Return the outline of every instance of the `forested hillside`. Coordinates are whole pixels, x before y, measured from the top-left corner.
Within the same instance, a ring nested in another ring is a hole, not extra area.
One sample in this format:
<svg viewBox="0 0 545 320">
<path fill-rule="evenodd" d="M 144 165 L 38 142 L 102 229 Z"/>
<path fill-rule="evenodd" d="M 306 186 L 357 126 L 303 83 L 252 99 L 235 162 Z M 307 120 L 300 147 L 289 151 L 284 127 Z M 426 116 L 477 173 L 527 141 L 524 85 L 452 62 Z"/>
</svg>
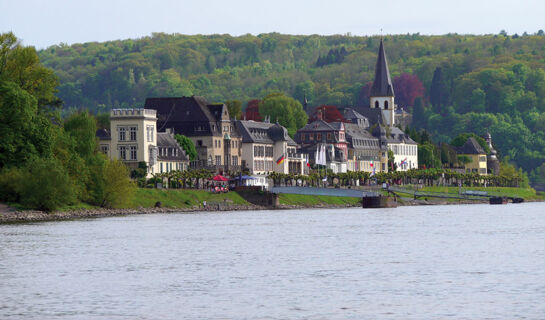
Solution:
<svg viewBox="0 0 545 320">
<path fill-rule="evenodd" d="M 38 52 L 44 65 L 54 70 L 60 81 L 58 96 L 64 101 L 65 108 L 85 108 L 96 112 L 115 107 L 141 106 L 147 96 L 164 96 L 202 95 L 212 102 L 239 100 L 244 104 L 251 99 L 261 99 L 271 92 L 280 91 L 301 101 L 305 92 L 310 105 L 361 105 L 367 103 L 367 85 L 372 79 L 380 37 L 328 36 L 294 36 L 273 33 L 235 37 L 227 35 L 193 36 L 158 34 L 134 40 L 54 46 Z M 481 135 L 489 130 L 501 155 L 508 156 L 529 172 L 545 161 L 545 37 L 541 31 L 532 35 L 510 36 L 504 33 L 480 36 L 451 34 L 442 36 L 400 35 L 383 37 L 392 75 L 398 104 L 408 108 L 415 116 L 414 126 L 428 130 L 435 141 L 448 141 L 462 132 L 472 132 Z"/>
</svg>

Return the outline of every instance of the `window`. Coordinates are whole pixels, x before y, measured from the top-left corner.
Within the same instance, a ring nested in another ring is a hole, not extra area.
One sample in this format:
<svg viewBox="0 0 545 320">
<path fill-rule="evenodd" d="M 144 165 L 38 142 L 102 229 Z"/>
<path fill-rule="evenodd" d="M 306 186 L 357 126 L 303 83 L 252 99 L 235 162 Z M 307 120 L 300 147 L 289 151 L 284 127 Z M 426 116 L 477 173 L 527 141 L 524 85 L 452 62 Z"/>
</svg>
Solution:
<svg viewBox="0 0 545 320">
<path fill-rule="evenodd" d="M 109 150 L 109 146 L 105 145 L 102 145 L 101 148 L 101 152 L 106 155 L 107 155 Z"/>
<path fill-rule="evenodd" d="M 375 108 L 379 108 L 379 102 L 377 101 L 375 101 Z"/>
<path fill-rule="evenodd" d="M 130 146 L 130 160 L 137 160 L 137 146 Z"/>
<path fill-rule="evenodd" d="M 120 146 L 119 149 L 119 157 L 121 160 L 125 160 L 126 158 L 126 147 L 124 146 Z"/>
<path fill-rule="evenodd" d="M 154 130 L 154 126 L 148 126 L 146 127 L 147 141 L 149 142 L 153 142 Z"/>
<path fill-rule="evenodd" d="M 486 174 L 487 173 L 487 169 L 485 168 L 480 168 L 479 171 L 480 174 Z"/>
<path fill-rule="evenodd" d="M 215 156 L 216 165 L 219 166 L 221 165 L 221 156 Z"/>
<path fill-rule="evenodd" d="M 129 130 L 130 134 L 129 137 L 130 141 L 136 141 L 136 135 L 137 127 L 130 127 Z"/>
<path fill-rule="evenodd" d="M 486 162 L 486 156 L 480 156 L 479 159 L 480 162 Z"/>
<path fill-rule="evenodd" d="M 160 163 L 160 172 L 163 173 L 163 163 Z"/>
<path fill-rule="evenodd" d="M 316 140 L 319 140 L 317 141 L 321 140 L 321 133 L 317 133 L 316 138 Z"/>
<path fill-rule="evenodd" d="M 331 133 L 327 133 L 327 140 L 331 140 L 332 138 Z"/>
<path fill-rule="evenodd" d="M 273 157 L 273 147 L 266 147 L 265 150 L 265 156 L 268 157 Z"/>
<path fill-rule="evenodd" d="M 119 134 L 119 141 L 125 141 L 126 139 L 126 128 L 124 127 L 120 127 L 118 128 Z"/>
<path fill-rule="evenodd" d="M 197 140 L 197 146 L 202 147 L 203 145 L 203 144 L 202 140 Z"/>
<path fill-rule="evenodd" d="M 309 139 L 310 141 L 314 140 L 314 134 L 309 134 Z"/>
<path fill-rule="evenodd" d="M 388 101 L 384 101 L 384 108 L 387 109 L 388 109 Z"/>
<path fill-rule="evenodd" d="M 238 157 L 236 156 L 232 156 L 232 165 L 236 165 L 234 166 L 238 165 Z"/>
</svg>

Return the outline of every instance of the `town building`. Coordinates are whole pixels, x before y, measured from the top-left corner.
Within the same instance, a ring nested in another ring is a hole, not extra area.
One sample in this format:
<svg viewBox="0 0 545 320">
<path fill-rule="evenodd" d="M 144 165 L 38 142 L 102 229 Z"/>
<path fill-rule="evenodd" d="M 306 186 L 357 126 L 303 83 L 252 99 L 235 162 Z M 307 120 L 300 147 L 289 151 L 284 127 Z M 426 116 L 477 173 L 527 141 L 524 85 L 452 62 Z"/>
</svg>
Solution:
<svg viewBox="0 0 545 320">
<path fill-rule="evenodd" d="M 189 160 L 184 151 L 174 138 L 171 132 L 157 132 L 157 119 L 155 110 L 143 109 L 114 109 L 110 111 L 110 130 L 102 129 L 97 130 L 96 136 L 99 140 L 99 147 L 101 152 L 105 154 L 111 159 L 117 159 L 123 161 L 130 169 L 137 169 L 142 162 L 146 163 L 148 176 L 149 177 L 156 173 L 168 172 L 178 170 L 182 171 L 187 169 L 189 164 Z"/>
<path fill-rule="evenodd" d="M 500 163 L 497 157 L 497 152 L 494 148 L 492 144 L 492 137 L 491 135 L 488 131 L 485 136 L 485 140 L 487 143 L 490 150 L 490 154 L 487 157 L 487 169 L 489 174 L 498 175 L 499 175 L 500 171 Z"/>
<path fill-rule="evenodd" d="M 395 108 L 396 110 L 394 88 L 391 79 L 383 43 L 381 38 L 379 49 L 375 71 L 374 81 L 370 93 L 370 108 L 380 110 L 382 117 L 381 122 L 387 126 L 392 127 L 395 125 Z"/>
<path fill-rule="evenodd" d="M 370 95 L 370 103 L 369 107 L 361 107 L 356 110 L 369 120 L 369 125 L 374 128 L 381 127 L 377 130 L 372 130 L 374 136 L 380 139 L 381 143 L 385 142 L 388 149 L 392 151 L 394 155 L 394 162 L 397 166 L 397 170 L 404 171 L 418 168 L 418 144 L 396 126 L 396 114 L 395 95 L 393 85 L 391 79 L 383 43 L 381 38 L 375 72 L 375 76 Z M 406 119 L 410 116 L 402 114 L 404 112 L 397 112 L 397 119 Z"/>
<path fill-rule="evenodd" d="M 348 144 L 346 138 L 345 127 L 343 122 L 334 122 L 328 123 L 322 120 L 317 120 L 308 124 L 304 127 L 298 130 L 295 136 L 295 141 L 299 144 L 301 152 L 308 154 L 310 163 L 316 163 L 316 154 L 322 151 L 322 145 L 325 149 L 326 167 L 336 173 L 342 173 L 347 172 L 348 150 Z"/>
<path fill-rule="evenodd" d="M 227 106 L 223 104 L 210 104 L 202 97 L 193 96 L 189 97 L 146 98 L 145 108 L 156 110 L 157 114 L 157 125 L 159 131 L 169 129 L 175 134 L 185 135 L 194 142 L 197 152 L 197 159 L 191 162 L 191 168 L 206 168 L 220 174 L 240 171 L 242 154 L 241 149 L 241 137 L 236 128 L 234 121 L 230 117 Z"/>
<path fill-rule="evenodd" d="M 242 166 L 243 170 L 248 169 L 252 175 L 266 175 L 271 172 L 290 174 L 302 175 L 306 173 L 306 160 L 304 156 L 297 152 L 297 145 L 288 135 L 287 129 L 277 123 L 261 122 L 242 120 L 238 120 L 235 125 L 242 138 Z"/>
<path fill-rule="evenodd" d="M 466 173 L 477 173 L 481 175 L 487 175 L 488 172 L 487 167 L 487 156 L 486 152 L 474 137 L 470 137 L 463 146 L 456 148 L 457 155 L 464 157 L 464 156 L 468 158 L 469 162 L 464 164 L 464 169 Z"/>
<path fill-rule="evenodd" d="M 363 171 L 373 173 L 384 172 L 388 172 L 387 161 L 387 151 L 386 146 L 382 147 L 380 139 L 376 138 L 368 131 L 369 127 L 369 120 L 351 108 L 344 108 L 344 118 L 350 122 L 344 123 L 347 143 L 348 141 L 348 158 L 347 171 Z"/>
</svg>

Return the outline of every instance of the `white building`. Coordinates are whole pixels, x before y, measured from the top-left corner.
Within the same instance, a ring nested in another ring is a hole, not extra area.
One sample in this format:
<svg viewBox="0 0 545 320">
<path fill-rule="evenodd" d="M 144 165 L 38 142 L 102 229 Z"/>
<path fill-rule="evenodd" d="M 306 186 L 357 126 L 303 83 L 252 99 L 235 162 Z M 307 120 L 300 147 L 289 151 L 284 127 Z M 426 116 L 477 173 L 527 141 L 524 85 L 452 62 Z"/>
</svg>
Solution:
<svg viewBox="0 0 545 320">
<path fill-rule="evenodd" d="M 141 162 L 145 162 L 148 169 L 148 177 L 150 177 L 155 173 L 160 173 L 178 170 L 186 170 L 188 165 L 189 161 L 184 151 L 179 145 L 170 132 L 157 132 L 156 121 L 157 123 L 156 111 L 148 109 L 113 109 L 110 113 L 110 131 L 102 129 L 98 130 L 97 134 L 100 150 L 111 159 L 118 159 L 122 161 L 129 167 L 133 169 L 137 168 Z"/>
<path fill-rule="evenodd" d="M 271 172 L 274 172 L 287 174 L 291 173 L 296 174 L 305 174 L 305 159 L 302 155 L 297 153 L 297 144 L 288 136 L 287 129 L 278 124 L 273 124 L 266 122 L 260 122 L 241 120 L 237 120 L 236 126 L 242 137 L 242 167 L 250 170 L 251 174 L 256 175 L 266 175 Z"/>
</svg>

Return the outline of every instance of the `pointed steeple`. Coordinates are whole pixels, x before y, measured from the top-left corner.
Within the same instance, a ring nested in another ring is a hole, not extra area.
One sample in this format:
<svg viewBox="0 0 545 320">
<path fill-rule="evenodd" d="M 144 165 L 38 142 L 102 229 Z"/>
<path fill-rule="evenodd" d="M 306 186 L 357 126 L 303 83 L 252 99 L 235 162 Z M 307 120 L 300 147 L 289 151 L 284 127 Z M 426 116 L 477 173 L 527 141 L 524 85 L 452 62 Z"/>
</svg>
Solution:
<svg viewBox="0 0 545 320">
<path fill-rule="evenodd" d="M 387 61 L 384 49 L 383 41 L 381 38 L 380 44 L 376 66 L 375 72 L 375 76 L 373 85 L 371 89 L 370 96 L 380 97 L 391 96 L 395 96 L 393 87 L 390 75 Z"/>
</svg>

